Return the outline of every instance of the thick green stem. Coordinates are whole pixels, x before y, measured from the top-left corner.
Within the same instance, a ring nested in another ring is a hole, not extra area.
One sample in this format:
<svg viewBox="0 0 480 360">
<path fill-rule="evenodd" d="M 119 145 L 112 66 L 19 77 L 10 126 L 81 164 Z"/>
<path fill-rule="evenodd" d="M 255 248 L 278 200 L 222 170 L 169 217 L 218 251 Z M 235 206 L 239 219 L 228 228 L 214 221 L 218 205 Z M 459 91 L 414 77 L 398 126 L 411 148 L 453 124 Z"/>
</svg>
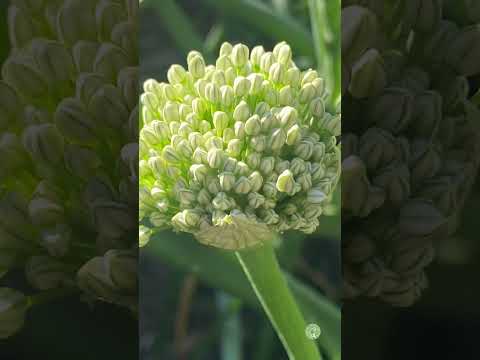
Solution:
<svg viewBox="0 0 480 360">
<path fill-rule="evenodd" d="M 237 252 L 236 255 L 247 277 L 286 350 L 290 359 L 301 360 L 317 360 L 321 358 L 318 348 L 314 341 L 307 338 L 305 331 L 307 325 L 293 297 L 277 261 L 273 248 L 269 244 L 254 250 Z"/>
</svg>

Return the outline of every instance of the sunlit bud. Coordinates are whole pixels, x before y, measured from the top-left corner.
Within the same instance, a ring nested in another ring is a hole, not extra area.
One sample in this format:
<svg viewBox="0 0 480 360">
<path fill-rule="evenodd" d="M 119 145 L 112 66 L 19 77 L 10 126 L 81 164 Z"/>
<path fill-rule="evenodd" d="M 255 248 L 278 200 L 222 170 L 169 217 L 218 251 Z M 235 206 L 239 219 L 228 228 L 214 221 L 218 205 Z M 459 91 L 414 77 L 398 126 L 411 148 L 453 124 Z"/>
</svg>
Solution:
<svg viewBox="0 0 480 360">
<path fill-rule="evenodd" d="M 250 58 L 252 65 L 257 67 L 260 66 L 260 63 L 262 55 L 265 53 L 263 46 L 257 46 L 253 48 L 251 52 Z"/>
<path fill-rule="evenodd" d="M 316 91 L 316 96 L 319 97 L 324 97 L 326 90 L 326 83 L 324 79 L 322 78 L 318 78 L 314 80 L 310 83 L 315 87 Z"/>
<path fill-rule="evenodd" d="M 206 165 L 202 164 L 195 164 L 190 167 L 190 171 L 192 174 L 195 180 L 201 183 L 203 183 L 207 177 L 209 170 Z"/>
<path fill-rule="evenodd" d="M 249 48 L 246 46 L 242 44 L 238 44 L 234 46 L 230 55 L 233 63 L 236 67 L 241 67 L 245 65 L 248 61 L 249 57 Z"/>
<path fill-rule="evenodd" d="M 282 109 L 278 115 L 278 117 L 280 121 L 281 126 L 284 127 L 288 128 L 290 127 L 297 122 L 298 116 L 298 112 L 295 108 L 287 106 Z"/>
<path fill-rule="evenodd" d="M 262 187 L 263 183 L 263 178 L 259 171 L 253 171 L 248 178 L 250 182 L 251 186 L 251 191 L 255 192 L 259 191 Z"/>
<path fill-rule="evenodd" d="M 229 119 L 227 114 L 224 112 L 217 111 L 216 113 L 215 111 L 213 118 L 213 122 L 214 126 L 217 131 L 217 134 L 221 134 L 227 127 L 229 123 Z"/>
<path fill-rule="evenodd" d="M 176 122 L 180 121 L 180 117 L 178 105 L 175 103 L 170 102 L 165 105 L 163 112 L 163 118 L 168 122 Z"/>
<path fill-rule="evenodd" d="M 235 79 L 234 84 L 234 90 L 235 96 L 240 97 L 247 95 L 250 89 L 251 84 L 249 80 L 247 78 L 239 76 Z"/>
<path fill-rule="evenodd" d="M 219 55 L 222 56 L 227 56 L 231 54 L 233 49 L 233 48 L 232 44 L 228 42 L 225 42 L 221 45 Z"/>
<path fill-rule="evenodd" d="M 297 124 L 293 126 L 288 130 L 287 135 L 286 143 L 289 145 L 295 145 L 301 138 L 301 132 L 300 128 Z"/>
<path fill-rule="evenodd" d="M 212 103 L 216 104 L 220 102 L 221 100 L 221 95 L 219 87 L 216 84 L 212 83 L 208 83 L 205 88 L 205 98 Z"/>
<path fill-rule="evenodd" d="M 192 101 L 192 108 L 196 115 L 197 114 L 201 119 L 207 110 L 207 106 L 204 100 L 200 99 L 201 98 L 197 98 Z"/>
<path fill-rule="evenodd" d="M 196 55 L 189 59 L 188 62 L 188 70 L 195 80 L 196 79 L 200 79 L 205 76 L 205 62 L 202 56 L 200 55 Z"/>
<path fill-rule="evenodd" d="M 260 63 L 260 69 L 265 73 L 269 73 L 270 69 L 272 65 L 275 62 L 275 58 L 272 52 L 266 52 L 261 56 Z"/>
<path fill-rule="evenodd" d="M 215 136 L 209 136 L 205 141 L 205 146 L 208 150 L 212 148 L 222 149 L 223 147 L 223 139 L 219 137 Z M 206 133 L 204 136 L 204 138 L 206 134 L 207 135 Z"/>
<path fill-rule="evenodd" d="M 179 95 L 177 91 L 173 85 L 167 84 L 163 86 L 164 98 L 171 101 L 176 101 L 179 96 Z"/>
<path fill-rule="evenodd" d="M 167 73 L 167 77 L 170 84 L 174 85 L 180 83 L 182 83 L 185 79 L 186 75 L 186 71 L 182 66 L 178 65 L 172 65 L 168 71 Z"/>
<path fill-rule="evenodd" d="M 227 85 L 225 85 L 220 88 L 221 93 L 221 102 L 222 106 L 228 108 L 232 106 L 234 102 L 235 98 L 235 94 L 234 90 L 231 86 Z"/>
<path fill-rule="evenodd" d="M 237 75 L 236 72 L 235 68 L 231 67 L 232 68 L 228 68 L 225 72 L 225 75 L 226 81 L 228 85 L 233 86 L 235 80 Z"/>
<path fill-rule="evenodd" d="M 280 84 L 284 83 L 286 72 L 284 65 L 283 65 L 279 63 L 275 63 L 270 67 L 269 72 L 269 80 L 276 84 Z"/>
<path fill-rule="evenodd" d="M 243 148 L 243 141 L 239 139 L 233 139 L 231 140 L 230 140 L 227 146 L 227 151 L 230 156 L 234 157 L 238 157 L 240 154 Z"/>
<path fill-rule="evenodd" d="M 250 110 L 248 105 L 245 101 L 241 101 L 236 107 L 234 111 L 233 116 L 234 120 L 238 122 L 246 122 L 247 120 L 250 116 Z"/>
<path fill-rule="evenodd" d="M 194 85 L 195 90 L 197 95 L 202 98 L 205 98 L 205 90 L 208 83 L 204 78 L 197 80 Z M 192 101 L 192 105 L 193 107 L 193 103 Z"/>
<path fill-rule="evenodd" d="M 219 87 L 226 85 L 226 81 L 225 74 L 222 70 L 217 70 L 213 72 L 212 78 L 212 82 L 216 84 Z"/>
<path fill-rule="evenodd" d="M 286 44 L 281 45 L 278 49 L 274 49 L 274 54 L 276 57 L 278 62 L 284 65 L 289 65 L 292 59 L 292 52 L 290 46 Z"/>
<path fill-rule="evenodd" d="M 195 163 L 199 164 L 203 163 L 207 163 L 207 152 L 204 150 L 200 148 L 196 148 L 194 151 L 192 158 L 194 162 Z"/>
<path fill-rule="evenodd" d="M 252 95 L 257 95 L 261 92 L 262 88 L 263 81 L 265 80 L 264 76 L 262 74 L 252 73 L 254 74 L 250 74 L 247 78 L 250 82 L 251 86 L 250 85 L 249 93 Z"/>
<path fill-rule="evenodd" d="M 295 188 L 295 180 L 293 174 L 290 170 L 286 170 L 280 174 L 276 183 L 276 187 L 278 191 L 283 192 L 288 194 L 292 194 Z"/>
<path fill-rule="evenodd" d="M 223 163 L 225 156 L 224 152 L 219 149 L 213 148 L 208 151 L 207 156 L 207 160 L 210 167 L 213 168 L 219 169 Z"/>
<path fill-rule="evenodd" d="M 219 57 L 216 62 L 216 67 L 217 69 L 225 71 L 230 68 L 233 67 L 233 64 L 229 56 L 225 55 L 220 57 Z"/>
<path fill-rule="evenodd" d="M 228 157 L 225 161 L 223 169 L 226 172 L 233 172 L 233 174 L 236 170 L 237 165 L 238 161 L 237 159 L 230 157 Z"/>
</svg>

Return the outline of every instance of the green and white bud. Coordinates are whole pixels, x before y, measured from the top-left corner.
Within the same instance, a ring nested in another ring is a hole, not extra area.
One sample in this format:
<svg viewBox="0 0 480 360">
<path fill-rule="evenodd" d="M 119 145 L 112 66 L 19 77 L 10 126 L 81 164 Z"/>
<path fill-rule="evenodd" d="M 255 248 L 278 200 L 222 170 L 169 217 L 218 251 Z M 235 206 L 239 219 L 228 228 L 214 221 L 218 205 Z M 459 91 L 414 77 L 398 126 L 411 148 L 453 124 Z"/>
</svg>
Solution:
<svg viewBox="0 0 480 360">
<path fill-rule="evenodd" d="M 5 339 L 17 333 L 24 325 L 26 313 L 29 307 L 28 298 L 18 291 L 8 288 L 0 288 L 0 339 Z"/>
<path fill-rule="evenodd" d="M 236 107 L 233 114 L 233 119 L 238 122 L 246 122 L 247 120 L 250 116 L 251 115 L 249 106 L 246 102 L 242 100 Z"/>
<path fill-rule="evenodd" d="M 286 170 L 280 174 L 276 183 L 276 187 L 278 191 L 292 195 L 295 189 L 295 181 L 293 173 L 289 170 Z"/>
</svg>

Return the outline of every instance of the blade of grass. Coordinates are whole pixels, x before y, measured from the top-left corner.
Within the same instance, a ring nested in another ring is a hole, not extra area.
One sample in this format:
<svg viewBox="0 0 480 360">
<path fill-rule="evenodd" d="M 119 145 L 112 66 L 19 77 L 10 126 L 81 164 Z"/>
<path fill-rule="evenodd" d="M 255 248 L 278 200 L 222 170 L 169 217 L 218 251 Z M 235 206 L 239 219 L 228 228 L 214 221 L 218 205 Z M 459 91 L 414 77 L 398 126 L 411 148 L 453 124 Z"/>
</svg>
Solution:
<svg viewBox="0 0 480 360">
<path fill-rule="evenodd" d="M 319 71 L 326 78 L 328 86 L 331 92 L 332 106 L 337 102 L 340 96 L 341 86 L 341 69 L 340 58 L 341 54 L 340 43 L 340 0 L 308 0 L 310 14 L 311 20 L 312 34 L 314 41 L 315 50 Z"/>
<path fill-rule="evenodd" d="M 140 251 L 147 251 L 164 263 L 187 272 L 193 272 L 203 281 L 211 286 L 225 291 L 239 298 L 247 305 L 259 308 L 260 304 L 236 259 L 234 254 L 214 248 L 203 246 L 186 234 L 175 234 L 171 232 L 162 232 L 152 236 L 148 245 Z M 306 286 L 293 277 L 286 274 L 287 281 L 298 302 L 305 320 L 309 323 L 318 323 L 322 329 L 322 334 L 318 340 L 320 347 L 327 354 L 329 359 L 340 359 L 341 350 L 340 333 L 340 311 L 338 307 L 310 288 Z"/>
<path fill-rule="evenodd" d="M 144 7 L 153 9 L 160 17 L 166 29 L 181 51 L 185 54 L 192 50 L 196 50 L 201 51 L 203 47 L 203 42 L 201 38 L 198 34 L 189 18 L 182 8 L 177 4 L 175 0 L 143 0 L 142 5 Z"/>
<path fill-rule="evenodd" d="M 298 55 L 314 57 L 315 55 L 312 46 L 312 37 L 306 29 L 292 18 L 286 15 L 280 14 L 273 11 L 267 6 L 259 2 L 248 0 L 202 0 L 204 4 L 242 21 L 275 40 L 283 40 L 289 43 Z"/>
</svg>

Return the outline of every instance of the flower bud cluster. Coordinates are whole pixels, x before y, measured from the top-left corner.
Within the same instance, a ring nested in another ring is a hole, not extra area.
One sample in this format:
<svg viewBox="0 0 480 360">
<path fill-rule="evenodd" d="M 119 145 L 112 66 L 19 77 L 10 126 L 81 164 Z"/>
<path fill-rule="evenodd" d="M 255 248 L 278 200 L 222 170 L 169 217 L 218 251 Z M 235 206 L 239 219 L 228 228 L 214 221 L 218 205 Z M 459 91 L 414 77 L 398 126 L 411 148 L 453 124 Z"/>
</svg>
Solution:
<svg viewBox="0 0 480 360">
<path fill-rule="evenodd" d="M 295 230 L 311 233 L 318 227 L 318 219 L 339 178 L 340 156 L 336 138 L 340 133 L 340 114 L 331 114 L 325 110 L 325 101 L 328 96 L 324 81 L 315 70 L 301 71 L 292 60 L 292 51 L 287 43 L 280 43 L 271 51 L 266 51 L 261 45 L 250 49 L 242 44 L 223 43 L 215 65 L 207 65 L 201 54 L 195 51 L 188 53 L 187 68 L 174 64 L 167 73 L 168 83 L 149 79 L 144 84 L 144 92 L 141 97 L 143 126 L 140 132 L 140 216 L 147 226 L 160 229 L 169 228 L 194 234 L 200 242 L 224 248 L 241 248 L 251 246 L 271 238 L 273 233 Z"/>
<path fill-rule="evenodd" d="M 61 0 L 57 1 L 12 1 L 8 13 L 9 32 L 12 48 L 11 54 L 2 67 L 0 87 L 0 210 L 0 271 L 2 275 L 13 267 L 24 267 L 27 280 L 40 292 L 60 287 L 83 287 L 84 264 L 92 272 L 88 261 L 109 251 L 126 251 L 137 246 L 138 170 L 138 58 L 136 40 L 138 2 L 133 0 L 120 1 L 100 0 Z M 120 297 L 89 291 L 92 297 L 114 302 Z M 132 295 L 129 303 L 122 301 L 123 305 L 134 308 L 137 303 Z"/>
<path fill-rule="evenodd" d="M 428 1 L 428 7 L 417 1 L 398 2 L 393 14 L 388 14 L 383 1 L 362 1 L 350 0 L 342 4 L 342 31 L 343 104 L 348 111 L 342 134 L 342 196 L 343 270 L 347 297 L 365 296 L 377 297 L 396 305 L 407 306 L 417 299 L 426 285 L 424 270 L 434 257 L 434 246 L 437 241 L 454 233 L 458 216 L 473 183 L 479 164 L 479 109 L 469 100 L 469 76 L 480 74 L 480 44 L 479 15 L 464 10 L 467 1 Z"/>
</svg>

